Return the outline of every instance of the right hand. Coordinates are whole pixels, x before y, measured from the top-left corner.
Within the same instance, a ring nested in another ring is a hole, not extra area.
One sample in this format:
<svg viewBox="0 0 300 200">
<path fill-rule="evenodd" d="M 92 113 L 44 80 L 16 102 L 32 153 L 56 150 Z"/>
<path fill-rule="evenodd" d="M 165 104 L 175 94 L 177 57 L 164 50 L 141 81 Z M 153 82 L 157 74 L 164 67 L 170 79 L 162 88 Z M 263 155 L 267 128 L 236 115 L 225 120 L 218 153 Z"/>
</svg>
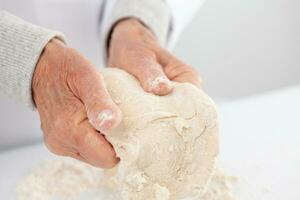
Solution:
<svg viewBox="0 0 300 200">
<path fill-rule="evenodd" d="M 73 49 L 69 48 L 57 39 L 52 39 L 46 46 L 39 60 L 35 70 L 32 82 L 33 95 L 36 106 L 39 113 L 46 146 L 54 153 L 59 155 L 72 157 L 90 164 L 97 167 L 111 168 L 119 161 L 111 145 L 102 134 L 118 125 L 121 120 L 121 112 L 112 100 L 104 86 L 103 78 L 93 65 L 85 58 Z"/>
<path fill-rule="evenodd" d="M 109 43 L 108 54 L 108 66 L 113 67 L 120 68 L 135 76 L 140 83 L 142 87 L 146 92 L 150 92 L 157 95 L 166 95 L 172 92 L 172 85 L 170 81 L 193 83 L 196 86 L 201 87 L 201 79 L 197 71 L 192 67 L 186 64 L 179 59 L 162 46 L 161 46 L 153 32 L 137 19 L 131 18 L 126 18 L 128 19 L 121 20 L 114 26 Z"/>
</svg>

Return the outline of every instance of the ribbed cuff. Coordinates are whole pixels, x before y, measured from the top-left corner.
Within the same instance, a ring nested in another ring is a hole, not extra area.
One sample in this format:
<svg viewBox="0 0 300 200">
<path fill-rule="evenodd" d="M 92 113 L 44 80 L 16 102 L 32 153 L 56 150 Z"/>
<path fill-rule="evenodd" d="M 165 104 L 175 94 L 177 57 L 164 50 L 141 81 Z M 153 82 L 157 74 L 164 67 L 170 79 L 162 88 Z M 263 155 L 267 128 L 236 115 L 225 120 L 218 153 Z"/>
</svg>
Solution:
<svg viewBox="0 0 300 200">
<path fill-rule="evenodd" d="M 106 45 L 113 27 L 116 23 L 122 19 L 127 18 L 136 18 L 146 25 L 156 36 L 161 45 L 164 46 L 166 42 L 170 26 L 170 22 L 171 18 L 170 11 L 168 5 L 162 0 L 117 0 L 115 4 L 109 8 L 106 14 L 104 27 L 102 27 L 104 31 L 102 35 L 105 47 L 103 45 L 104 51 L 102 52 L 107 52 Z M 107 58 L 106 54 L 104 58 Z"/>
<path fill-rule="evenodd" d="M 43 49 L 50 40 L 55 37 L 63 41 L 64 41 L 64 36 L 59 32 L 50 30 L 28 23 L 21 19 L 6 12 L 2 11 L 0 13 L 0 92 L 16 100 L 24 103 L 34 109 L 34 104 L 32 96 L 32 89 L 31 84 L 34 71 L 36 65 Z"/>
</svg>

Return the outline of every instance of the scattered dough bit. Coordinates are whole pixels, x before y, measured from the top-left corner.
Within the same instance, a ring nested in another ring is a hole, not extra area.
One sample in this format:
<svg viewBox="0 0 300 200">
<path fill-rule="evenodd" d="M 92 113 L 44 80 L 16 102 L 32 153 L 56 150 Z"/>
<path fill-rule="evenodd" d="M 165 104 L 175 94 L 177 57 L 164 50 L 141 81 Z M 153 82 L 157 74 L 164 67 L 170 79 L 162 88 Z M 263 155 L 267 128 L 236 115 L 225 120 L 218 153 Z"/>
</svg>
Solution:
<svg viewBox="0 0 300 200">
<path fill-rule="evenodd" d="M 169 190 L 165 187 L 163 187 L 158 184 L 154 184 L 155 196 L 156 199 L 163 200 L 168 200 L 170 195 Z"/>
<path fill-rule="evenodd" d="M 101 178 L 103 174 L 102 171 L 87 164 L 74 160 L 70 158 L 64 158 L 60 159 L 47 161 L 43 163 L 35 169 L 20 182 L 17 188 L 17 200 L 52 200 L 56 197 L 59 199 L 69 199 L 73 197 L 78 197 L 82 193 L 91 189 L 97 189 L 101 187 L 102 178 Z"/>
<path fill-rule="evenodd" d="M 230 176 L 225 174 L 225 173 L 218 169 L 213 176 L 205 194 L 203 195 L 201 199 L 204 200 L 237 200 L 232 193 L 232 189 L 233 185 L 238 184 L 239 178 L 235 176 Z"/>
<path fill-rule="evenodd" d="M 43 163 L 20 181 L 17 188 L 17 199 L 20 200 L 104 200 L 122 200 L 121 195 L 114 192 L 103 186 L 103 171 L 76 160 L 68 158 L 58 158 L 60 159 L 50 160 Z M 240 184 L 240 179 L 242 178 L 227 175 L 218 168 L 212 177 L 205 193 L 198 199 L 205 200 L 237 200 L 232 193 L 232 187 L 235 187 Z M 168 199 L 170 194 L 166 188 L 156 184 L 154 186 L 156 198 L 162 200 Z M 183 200 L 191 200 L 191 198 L 186 198 Z"/>
</svg>

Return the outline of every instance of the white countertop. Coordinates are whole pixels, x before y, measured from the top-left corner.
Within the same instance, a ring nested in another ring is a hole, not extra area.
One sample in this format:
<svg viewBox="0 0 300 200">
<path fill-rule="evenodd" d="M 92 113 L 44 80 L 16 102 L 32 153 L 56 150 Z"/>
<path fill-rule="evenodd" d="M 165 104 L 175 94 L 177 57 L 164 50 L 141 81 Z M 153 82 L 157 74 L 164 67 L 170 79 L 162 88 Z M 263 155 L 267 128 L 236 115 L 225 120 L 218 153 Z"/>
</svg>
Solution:
<svg viewBox="0 0 300 200">
<path fill-rule="evenodd" d="M 300 86 L 279 91 L 220 104 L 219 109 L 221 117 L 221 131 L 220 135 L 221 147 L 221 152 L 220 161 L 222 168 L 233 175 L 241 176 L 247 181 L 244 191 L 239 194 L 240 200 L 284 200 L 300 200 L 300 94 Z M 15 188 L 17 181 L 33 167 L 43 160 L 53 157 L 42 144 L 38 144 L 32 146 L 21 148 L 6 152 L 0 154 L 0 189 L 1 199 L 10 200 L 15 199 Z"/>
</svg>

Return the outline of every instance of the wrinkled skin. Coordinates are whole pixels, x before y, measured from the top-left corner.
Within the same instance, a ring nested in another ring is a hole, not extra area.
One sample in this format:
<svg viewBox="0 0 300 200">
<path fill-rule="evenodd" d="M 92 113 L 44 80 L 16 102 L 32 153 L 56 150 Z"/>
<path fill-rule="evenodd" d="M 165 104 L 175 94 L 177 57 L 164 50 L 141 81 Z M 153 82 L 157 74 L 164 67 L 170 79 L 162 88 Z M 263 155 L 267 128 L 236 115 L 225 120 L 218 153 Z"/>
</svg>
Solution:
<svg viewBox="0 0 300 200">
<path fill-rule="evenodd" d="M 198 86 L 201 86 L 201 80 L 196 70 L 182 62 L 165 49 L 161 47 L 153 33 L 144 26 L 136 19 L 128 19 L 120 22 L 118 24 L 113 30 L 109 50 L 109 56 L 108 65 L 112 67 L 118 67 L 128 72 L 137 78 L 140 82 L 145 91 L 160 95 L 165 95 L 172 91 L 172 87 L 169 80 L 180 82 L 188 82 Z"/>
<path fill-rule="evenodd" d="M 72 157 L 90 164 L 97 167 L 106 168 L 110 168 L 117 164 L 118 160 L 112 147 L 102 134 L 117 126 L 122 119 L 122 115 L 120 110 L 112 100 L 104 86 L 103 78 L 100 73 L 92 63 L 75 50 L 68 47 L 57 39 L 52 39 L 46 46 L 40 58 L 35 70 L 32 83 L 33 95 L 35 103 L 39 113 L 46 146 L 54 153 L 59 155 Z M 170 80 L 182 82 L 189 82 L 199 86 L 200 80 L 195 70 L 180 61 L 160 46 L 155 37 L 148 29 L 137 20 L 133 19 L 126 19 L 118 23 L 114 28 L 110 41 L 109 50 L 108 65 L 112 67 L 117 67 L 125 70 L 137 78 L 140 82 L 145 91 L 160 95 L 166 95 L 172 91 L 172 86 Z"/>
<path fill-rule="evenodd" d="M 74 50 L 69 48 L 59 41 L 54 38 L 46 47 L 38 63 L 33 79 L 32 85 L 34 98 L 41 120 L 41 125 L 44 135 L 44 139 L 47 146 L 52 152 L 60 155 L 72 157 L 89 163 L 95 166 L 107 168 L 114 166 L 118 160 L 112 147 L 98 131 L 104 132 L 117 125 L 121 119 L 121 112 L 111 99 L 104 86 L 103 80 L 98 70 L 86 59 Z M 112 110 L 106 114 L 107 118 L 97 116 L 108 110 Z"/>
</svg>

